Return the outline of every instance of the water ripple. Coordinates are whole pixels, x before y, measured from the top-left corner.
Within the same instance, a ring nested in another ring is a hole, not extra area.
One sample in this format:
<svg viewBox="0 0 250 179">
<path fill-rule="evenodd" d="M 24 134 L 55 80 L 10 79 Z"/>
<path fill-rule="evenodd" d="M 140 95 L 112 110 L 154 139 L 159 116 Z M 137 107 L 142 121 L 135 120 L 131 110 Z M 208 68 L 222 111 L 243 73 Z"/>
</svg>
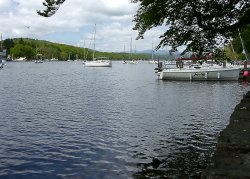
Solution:
<svg viewBox="0 0 250 179">
<path fill-rule="evenodd" d="M 0 99 L 0 178 L 111 178 L 152 177 L 187 178 L 199 176 L 199 172 L 205 167 L 216 145 L 216 138 L 221 130 L 228 124 L 230 115 L 242 96 L 250 88 L 235 82 L 174 82 L 157 81 L 152 66 L 145 63 L 136 66 L 130 65 L 125 65 L 115 62 L 112 68 L 84 68 L 80 63 L 60 62 L 38 64 L 30 63 L 8 63 L 6 68 L 0 71 L 1 77 L 0 90 L 3 94 Z M 153 157 L 158 157 L 163 162 L 156 171 L 150 165 Z"/>
</svg>

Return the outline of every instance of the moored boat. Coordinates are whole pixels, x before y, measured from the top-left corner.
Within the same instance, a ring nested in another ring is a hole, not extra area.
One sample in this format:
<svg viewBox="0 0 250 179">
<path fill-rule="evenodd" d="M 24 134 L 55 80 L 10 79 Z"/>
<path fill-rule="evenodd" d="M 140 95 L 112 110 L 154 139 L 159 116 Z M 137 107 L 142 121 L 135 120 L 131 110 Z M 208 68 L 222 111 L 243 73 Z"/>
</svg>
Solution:
<svg viewBox="0 0 250 179">
<path fill-rule="evenodd" d="M 128 62 L 130 63 L 128 64 L 138 64 L 140 62 L 137 60 L 132 60 Z"/>
<path fill-rule="evenodd" d="M 85 61 L 84 64 L 86 67 L 112 67 L 112 61 L 107 59 L 107 57 L 101 57 L 97 58 L 92 61 Z"/>
<path fill-rule="evenodd" d="M 6 57 L 6 49 L 3 49 L 3 44 L 2 35 L 1 33 L 1 37 L 0 41 L 1 39 L 0 43 L 1 41 L 0 46 L 0 68 L 3 68 L 4 64 L 4 61 L 3 61 Z"/>
<path fill-rule="evenodd" d="M 95 24 L 94 33 L 94 43 L 93 56 L 92 61 L 85 61 L 84 64 L 85 67 L 112 67 L 112 61 L 110 60 L 106 57 L 101 57 L 95 58 L 95 40 L 96 30 L 96 26 Z"/>
<path fill-rule="evenodd" d="M 158 64 L 158 61 L 156 60 L 150 60 L 149 63 L 152 64 Z"/>
<path fill-rule="evenodd" d="M 166 69 L 157 72 L 158 78 L 158 79 L 163 80 L 188 80 L 193 81 L 197 80 L 204 81 L 215 80 L 213 81 L 233 80 L 238 80 L 239 78 L 240 67 L 227 67 L 223 68 L 207 67 L 202 67 L 200 68 L 189 68 L 191 69 L 186 68 Z"/>
<path fill-rule="evenodd" d="M 203 63 L 202 65 L 198 64 L 189 64 L 189 66 L 185 66 L 183 60 L 193 61 L 193 60 L 197 61 L 197 58 L 180 58 L 176 59 L 176 67 L 178 68 L 165 68 L 162 63 L 158 64 L 158 68 L 156 68 L 158 77 L 158 79 L 163 80 L 178 80 L 203 81 L 207 81 L 211 80 L 215 81 L 232 80 L 239 80 L 240 67 L 238 66 L 226 66 L 226 65 L 225 61 L 222 65 L 213 64 L 213 62 L 210 57 L 205 60 L 208 62 L 212 62 L 210 63 Z"/>
<path fill-rule="evenodd" d="M 23 62 L 21 61 L 26 61 L 26 57 L 21 57 L 17 58 L 14 60 L 12 61 Z"/>
<path fill-rule="evenodd" d="M 3 68 L 3 61 L 0 56 L 0 68 Z"/>
</svg>

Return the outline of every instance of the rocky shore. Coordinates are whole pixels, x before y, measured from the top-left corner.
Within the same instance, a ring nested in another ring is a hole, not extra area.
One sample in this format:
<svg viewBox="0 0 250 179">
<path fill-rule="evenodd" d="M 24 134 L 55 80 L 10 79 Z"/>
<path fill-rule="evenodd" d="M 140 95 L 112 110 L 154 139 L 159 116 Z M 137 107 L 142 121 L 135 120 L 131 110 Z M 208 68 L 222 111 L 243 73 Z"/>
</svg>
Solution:
<svg viewBox="0 0 250 179">
<path fill-rule="evenodd" d="M 216 178 L 224 179 L 233 178 L 237 179 L 250 178 L 250 90 L 243 98 L 240 103 L 236 106 L 234 111 L 231 116 L 229 125 L 221 132 L 219 136 L 216 150 L 213 156 L 209 165 L 203 172 L 201 178 L 207 178 L 211 179 Z"/>
</svg>

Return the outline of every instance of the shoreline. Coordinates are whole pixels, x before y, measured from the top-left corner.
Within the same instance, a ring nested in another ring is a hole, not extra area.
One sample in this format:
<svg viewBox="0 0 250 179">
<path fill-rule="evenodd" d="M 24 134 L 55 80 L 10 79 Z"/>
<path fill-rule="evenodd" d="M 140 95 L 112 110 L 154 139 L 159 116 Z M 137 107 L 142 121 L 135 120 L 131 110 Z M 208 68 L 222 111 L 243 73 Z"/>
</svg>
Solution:
<svg viewBox="0 0 250 179">
<path fill-rule="evenodd" d="M 208 179 L 217 178 L 250 178 L 250 91 L 248 91 L 243 97 L 241 101 L 235 108 L 233 112 L 230 117 L 230 121 L 226 128 L 221 132 L 218 138 L 215 152 L 212 157 L 210 162 L 206 169 L 202 173 L 201 178 L 210 178 Z"/>
</svg>

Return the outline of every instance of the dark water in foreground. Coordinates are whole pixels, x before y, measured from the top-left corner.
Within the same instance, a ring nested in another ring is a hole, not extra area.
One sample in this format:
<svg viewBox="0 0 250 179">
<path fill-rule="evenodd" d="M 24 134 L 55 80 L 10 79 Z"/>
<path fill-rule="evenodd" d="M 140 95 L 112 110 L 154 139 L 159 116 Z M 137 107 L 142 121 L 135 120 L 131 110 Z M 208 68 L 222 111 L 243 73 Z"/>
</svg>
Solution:
<svg viewBox="0 0 250 179">
<path fill-rule="evenodd" d="M 249 87 L 237 82 L 177 82 L 157 81 L 153 70 L 155 66 L 146 63 L 135 65 L 114 62 L 112 68 L 84 68 L 80 62 L 50 62 L 39 64 L 25 63 L 8 63 L 0 72 L 1 79 L 0 84 L 0 178 L 134 178 L 147 177 L 158 178 L 162 177 L 169 178 L 195 178 L 206 165 L 215 148 L 216 138 L 221 130 L 229 123 L 229 118 L 233 110 Z M 163 162 L 156 170 L 150 164 L 153 157 L 157 157 Z"/>
</svg>

